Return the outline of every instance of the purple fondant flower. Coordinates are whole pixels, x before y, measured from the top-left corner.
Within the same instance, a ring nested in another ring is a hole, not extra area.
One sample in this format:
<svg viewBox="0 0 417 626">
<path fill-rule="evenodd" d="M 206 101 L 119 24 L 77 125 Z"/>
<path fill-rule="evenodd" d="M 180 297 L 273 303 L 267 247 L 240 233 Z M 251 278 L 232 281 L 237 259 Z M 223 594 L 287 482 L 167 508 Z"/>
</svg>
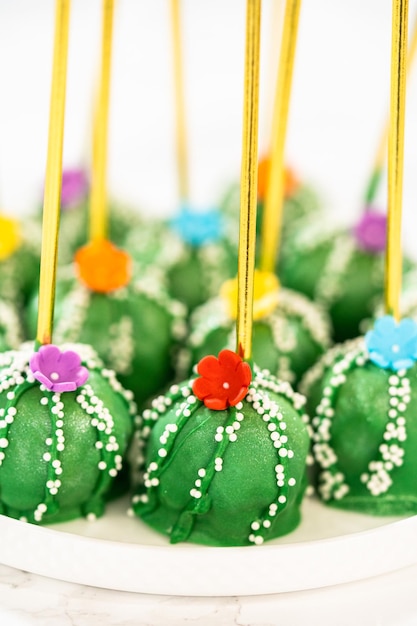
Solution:
<svg viewBox="0 0 417 626">
<path fill-rule="evenodd" d="M 369 355 L 370 360 L 383 369 L 391 369 L 396 371 L 402 369 L 408 369 L 414 364 L 417 359 L 417 323 L 413 320 L 409 318 L 405 318 L 398 322 L 391 316 L 386 315 L 375 322 L 374 329 L 366 333 L 365 338 L 365 342 Z"/>
<path fill-rule="evenodd" d="M 360 248 L 371 253 L 375 253 L 384 251 L 386 246 L 386 235 L 387 223 L 386 216 L 372 210 L 367 210 L 353 229 L 353 233 Z"/>
<path fill-rule="evenodd" d="M 209 243 L 218 241 L 222 233 L 222 219 L 219 211 L 213 210 L 202 212 L 192 211 L 187 207 L 183 207 L 178 215 L 172 219 L 170 223 L 172 228 L 179 233 L 183 240 L 193 246 L 197 247 Z"/>
<path fill-rule="evenodd" d="M 64 392 L 73 391 L 85 383 L 89 375 L 88 369 L 81 365 L 81 360 L 79 355 L 75 352 L 70 350 L 66 351 L 62 351 L 56 346 L 51 344 L 40 347 L 39 351 L 34 353 L 30 359 L 30 368 L 35 378 L 45 386 L 48 390 L 56 392 Z"/>
<path fill-rule="evenodd" d="M 62 177 L 61 200 L 61 208 L 64 210 L 69 209 L 82 202 L 85 198 L 87 194 L 89 185 L 87 176 L 84 170 L 80 168 L 73 168 L 69 169 L 64 169 Z"/>
</svg>

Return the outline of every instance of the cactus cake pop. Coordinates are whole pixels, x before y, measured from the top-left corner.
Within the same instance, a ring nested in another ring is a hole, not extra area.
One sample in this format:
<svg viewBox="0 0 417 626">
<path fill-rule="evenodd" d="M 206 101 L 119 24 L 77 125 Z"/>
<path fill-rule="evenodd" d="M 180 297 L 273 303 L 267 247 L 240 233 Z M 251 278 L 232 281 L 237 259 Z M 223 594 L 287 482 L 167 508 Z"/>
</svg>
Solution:
<svg viewBox="0 0 417 626">
<path fill-rule="evenodd" d="M 144 482 L 137 490 L 133 500 L 133 509 L 147 524 L 170 537 L 171 542 L 189 541 L 211 545 L 252 545 L 288 533 L 300 522 L 300 504 L 306 484 L 305 463 L 309 440 L 302 409 L 305 398 L 294 392 L 288 383 L 281 382 L 267 373 L 256 369 L 251 383 L 250 367 L 233 351 L 223 350 L 217 359 L 212 355 L 198 364 L 202 378 L 192 378 L 170 389 L 168 393 L 154 401 L 151 408 L 144 413 L 143 437 L 146 450 Z"/>
<path fill-rule="evenodd" d="M 355 224 L 348 228 L 311 222 L 305 225 L 304 229 L 289 239 L 282 251 L 278 270 L 283 285 L 301 292 L 328 308 L 333 323 L 335 341 L 342 341 L 359 335 L 366 319 L 373 316 L 374 309 L 383 298 L 386 231 L 386 216 L 377 209 L 376 200 L 385 169 L 389 126 L 388 119 L 382 130 L 371 172 L 366 185 L 363 201 L 363 210 Z M 407 73 L 409 74 L 415 61 L 417 48 L 417 19 L 413 28 L 407 61 Z M 412 265 L 411 260 L 404 258 L 404 272 L 408 271 Z"/>
<path fill-rule="evenodd" d="M 242 204 L 239 244 L 237 347 L 239 354 L 229 350 L 222 350 L 217 357 L 210 355 L 201 360 L 197 368 L 199 377 L 193 377 L 171 388 L 167 394 L 156 399 L 144 414 L 146 424 L 142 432 L 145 458 L 139 460 L 144 471 L 143 480 L 136 488 L 132 503 L 133 511 L 145 522 L 170 538 L 171 542 L 188 541 L 217 546 L 258 544 L 293 530 L 300 521 L 300 506 L 306 484 L 305 461 L 309 443 L 308 431 L 302 409 L 304 398 L 292 390 L 291 386 L 254 366 L 252 372 L 247 360 L 251 355 L 253 282 L 256 227 L 256 200 L 257 102 L 259 63 L 260 0 L 247 0 L 247 21 L 243 152 L 242 165 Z"/>
<path fill-rule="evenodd" d="M 360 332 L 361 321 L 371 315 L 376 304 L 383 295 L 385 250 L 385 215 L 369 210 L 352 230 L 331 225 L 327 227 L 320 223 L 312 223 L 289 240 L 283 250 L 279 265 L 279 275 L 283 286 L 301 292 L 328 310 L 332 321 L 335 341 L 340 341 L 357 336 Z"/>
<path fill-rule="evenodd" d="M 125 245 L 137 264 L 139 273 L 150 272 L 165 276 L 167 288 L 172 297 L 181 301 L 190 311 L 217 293 L 222 282 L 236 273 L 237 264 L 236 247 L 236 238 L 231 239 L 226 218 L 216 209 L 199 210 L 193 205 L 190 192 L 185 96 L 183 73 L 182 48 L 181 15 L 180 7 L 173 1 L 171 7 L 174 99 L 176 160 L 178 187 L 178 210 L 171 219 L 151 222 L 134 230 Z"/>
<path fill-rule="evenodd" d="M 264 222 L 262 232 L 260 261 L 263 271 L 255 271 L 254 292 L 253 354 L 256 363 L 281 378 L 297 384 L 303 374 L 330 345 L 331 328 L 326 313 L 300 294 L 286 290 L 279 290 L 279 284 L 273 272 L 275 267 L 284 198 L 283 177 L 283 161 L 286 120 L 290 95 L 291 73 L 295 51 L 297 28 L 297 21 L 289 10 L 288 17 L 294 20 L 284 24 L 278 81 L 279 88 L 276 99 L 271 157 L 272 169 L 267 183 Z M 230 341 L 234 339 L 234 321 L 236 317 L 236 281 L 229 281 L 223 285 L 220 298 L 209 302 L 194 314 L 188 346 L 191 351 L 191 364 L 195 363 L 203 356 L 230 345 Z M 286 80 L 280 80 L 283 73 Z"/>
<path fill-rule="evenodd" d="M 310 184 L 301 181 L 293 168 L 286 166 L 285 171 L 285 178 L 284 189 L 285 197 L 282 221 L 282 230 L 284 238 L 284 244 L 292 234 L 298 232 L 311 221 L 319 218 L 324 209 L 324 204 L 317 192 Z M 220 203 L 220 210 L 225 216 L 227 222 L 236 225 L 238 221 L 239 211 L 239 196 L 240 192 L 239 185 L 235 182 L 226 192 Z M 266 156 L 259 161 L 258 170 L 258 235 L 261 231 L 263 209 L 265 201 L 267 182 L 269 174 L 270 158 Z"/>
<path fill-rule="evenodd" d="M 300 387 L 308 398 L 307 411 L 312 417 L 313 440 L 312 450 L 316 464 L 318 493 L 324 502 L 332 506 L 380 515 L 411 514 L 417 513 L 417 492 L 413 478 L 415 471 L 415 452 L 417 433 L 414 426 L 417 392 L 416 382 L 417 328 L 412 320 L 405 318 L 397 325 L 391 316 L 385 316 L 376 321 L 374 330 L 368 331 L 366 340 L 362 337 L 341 344 L 308 372 Z"/>
<path fill-rule="evenodd" d="M 181 302 L 191 311 L 218 293 L 221 284 L 236 273 L 237 259 L 235 242 L 229 234 L 220 214 L 217 210 L 199 212 L 194 210 L 184 209 L 170 221 L 156 221 L 144 223 L 141 227 L 133 231 L 126 241 L 126 248 L 131 254 L 136 267 L 135 275 L 150 274 L 160 281 L 165 282 L 166 288 L 172 297 Z"/>
<path fill-rule="evenodd" d="M 63 350 L 53 345 L 44 345 L 35 353 L 31 345 L 0 354 L 0 510 L 2 514 L 36 523 L 51 523 L 85 516 L 91 519 L 101 515 L 112 484 L 122 468 L 122 462 L 131 438 L 135 408 L 129 392 L 124 391 L 113 372 L 105 369 L 90 346 L 62 346 Z"/>
<path fill-rule="evenodd" d="M 106 193 L 106 171 L 108 123 L 107 119 L 110 75 L 110 59 L 109 42 L 111 31 L 113 4 L 104 13 L 102 45 L 102 64 L 93 159 L 93 171 L 90 212 L 90 242 L 78 250 L 75 256 L 76 277 L 66 285 L 67 293 L 57 300 L 55 336 L 59 342 L 79 342 L 92 344 L 106 365 L 115 370 L 122 383 L 134 392 L 137 403 L 141 405 L 151 396 L 160 392 L 174 377 L 174 345 L 184 331 L 184 319 L 183 306 L 172 301 L 155 280 L 136 280 L 132 278 L 130 256 L 106 239 L 108 220 Z"/>
<path fill-rule="evenodd" d="M 102 514 L 105 500 L 120 470 L 132 434 L 135 409 L 131 392 L 124 391 L 113 372 L 105 370 L 90 346 L 59 347 L 51 343 L 58 233 L 64 123 L 66 71 L 67 63 L 70 5 L 66 0 L 56 0 L 54 51 L 42 239 L 37 338 L 35 344 L 23 345 L 19 350 L 0 353 L 0 509 L 3 514 L 34 523 L 44 523 L 61 521 L 84 515 L 91 518 Z"/>
<path fill-rule="evenodd" d="M 62 180 L 60 228 L 59 247 L 59 265 L 65 265 L 71 263 L 77 249 L 86 243 L 88 239 L 89 217 L 89 211 L 90 177 L 85 167 L 68 167 L 63 170 Z M 110 201 L 108 221 L 110 239 L 117 245 L 122 245 L 133 226 L 137 228 L 142 221 L 139 212 L 123 204 Z"/>
<path fill-rule="evenodd" d="M 302 376 L 331 345 L 331 325 L 326 312 L 301 294 L 279 287 L 275 275 L 255 271 L 254 319 L 253 330 L 253 358 L 256 363 L 281 379 L 297 385 Z M 224 347 L 229 348 L 235 343 L 235 327 L 236 311 L 234 306 L 236 293 L 235 281 L 230 281 L 223 285 L 220 297 L 211 300 L 197 309 L 191 317 L 191 331 L 186 343 L 186 355 L 184 361 L 192 364 L 197 363 L 204 355 L 216 353 Z"/>
<path fill-rule="evenodd" d="M 417 492 L 415 484 L 417 431 L 415 426 L 417 357 L 417 324 L 409 318 L 400 319 L 399 309 L 402 267 L 401 258 L 401 213 L 404 138 L 405 76 L 404 70 L 407 32 L 407 3 L 398 6 L 394 3 L 393 13 L 391 78 L 390 135 L 388 159 L 388 203 L 387 258 L 385 281 L 385 301 L 386 315 L 378 319 L 365 336 L 335 348 L 332 354 L 323 359 L 306 376 L 301 386 L 308 396 L 309 410 L 312 417 L 313 449 L 318 475 L 318 492 L 324 502 L 332 506 L 380 515 L 416 514 L 417 510 Z"/>
<path fill-rule="evenodd" d="M 130 257 L 124 252 L 106 240 L 99 242 L 93 242 L 77 251 L 75 266 L 78 270 L 78 277 L 74 277 L 71 283 L 66 285 L 66 293 L 56 301 L 55 336 L 58 342 L 79 342 L 92 344 L 107 366 L 115 370 L 123 385 L 134 392 L 136 402 L 141 406 L 152 396 L 160 392 L 173 380 L 175 373 L 175 351 L 185 334 L 185 308 L 178 302 L 173 300 L 159 283 L 152 278 L 132 279 L 130 273 Z"/>
</svg>

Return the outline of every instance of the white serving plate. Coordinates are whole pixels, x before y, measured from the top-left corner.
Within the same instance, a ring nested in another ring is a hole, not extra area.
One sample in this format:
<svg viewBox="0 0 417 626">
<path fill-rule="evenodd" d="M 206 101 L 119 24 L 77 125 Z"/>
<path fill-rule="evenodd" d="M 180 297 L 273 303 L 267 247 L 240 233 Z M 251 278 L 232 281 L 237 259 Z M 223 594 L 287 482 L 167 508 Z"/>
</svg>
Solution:
<svg viewBox="0 0 417 626">
<path fill-rule="evenodd" d="M 83 520 L 41 527 L 0 516 L 0 563 L 59 580 L 110 589 L 157 594 L 195 596 L 221 596 L 269 594 L 317 588 L 364 579 L 408 566 L 417 562 L 417 516 L 405 518 L 381 518 L 335 510 L 325 506 L 313 498 L 306 498 L 303 505 L 303 521 L 297 530 L 287 536 L 260 546 L 228 548 L 216 548 L 185 544 L 169 545 L 167 539 L 151 530 L 138 519 L 127 516 L 128 500 L 124 498 L 110 504 L 104 517 L 94 522 Z"/>
</svg>

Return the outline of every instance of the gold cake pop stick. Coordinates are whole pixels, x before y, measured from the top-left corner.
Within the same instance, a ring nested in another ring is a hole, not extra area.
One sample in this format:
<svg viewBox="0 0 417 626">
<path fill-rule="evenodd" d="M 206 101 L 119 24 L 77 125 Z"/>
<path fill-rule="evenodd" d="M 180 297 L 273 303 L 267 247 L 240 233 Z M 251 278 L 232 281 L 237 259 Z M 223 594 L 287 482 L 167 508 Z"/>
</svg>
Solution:
<svg viewBox="0 0 417 626">
<path fill-rule="evenodd" d="M 272 129 L 273 110 L 275 94 L 275 78 L 276 80 L 280 48 L 282 39 L 282 28 L 285 9 L 285 0 L 273 0 L 272 2 L 268 51 L 267 52 L 267 70 L 266 91 L 264 113 L 260 112 L 260 119 L 263 127 L 260 134 L 263 139 L 261 145 L 261 157 L 267 155 L 270 148 L 270 140 Z"/>
<path fill-rule="evenodd" d="M 62 172 L 62 162 L 64 130 L 66 84 L 70 6 L 70 0 L 56 0 L 55 11 L 55 30 L 50 105 L 48 145 L 44 196 L 40 276 L 37 335 L 36 340 L 38 344 L 51 344 L 52 336 L 56 271 L 60 210 L 60 203 Z"/>
<path fill-rule="evenodd" d="M 111 67 L 114 6 L 114 0 L 103 0 L 102 9 L 102 38 L 101 61 L 101 71 L 98 98 L 93 126 L 92 177 L 90 204 L 90 241 L 97 241 L 106 238 L 108 229 L 107 202 L 107 187 L 106 183 L 107 175 L 108 131 Z"/>
<path fill-rule="evenodd" d="M 178 173 L 178 184 L 180 200 L 180 204 L 187 204 L 189 197 L 188 164 L 187 141 L 183 70 L 182 53 L 182 46 L 180 10 L 180 0 L 171 0 L 171 13 L 172 29 L 174 72 L 175 103 L 176 127 L 176 158 Z"/>
<path fill-rule="evenodd" d="M 383 172 L 385 163 L 389 129 L 389 120 L 387 120 L 379 141 L 371 175 L 366 188 L 365 197 L 365 209 L 374 201 Z M 407 56 L 407 76 L 409 77 L 412 71 L 416 57 L 417 49 L 417 17 L 415 18 Z"/>
<path fill-rule="evenodd" d="M 261 254 L 260 265 L 262 271 L 273 272 L 275 267 L 280 237 L 284 199 L 284 154 L 293 71 L 301 0 L 287 0 L 284 21 L 274 109 L 270 158 L 269 174 L 262 219 L 261 242 Z"/>
<path fill-rule="evenodd" d="M 408 0 L 393 0 L 392 7 L 392 41 L 391 64 L 390 115 L 388 146 L 388 211 L 386 265 L 385 270 L 385 305 L 386 313 L 392 315 L 399 321 L 400 315 L 400 299 L 402 271 L 401 226 L 403 169 L 404 163 L 404 135 L 405 113 L 406 78 L 407 29 L 408 25 Z"/>
<path fill-rule="evenodd" d="M 247 0 L 246 18 L 244 97 L 241 179 L 239 240 L 238 251 L 238 298 L 237 321 L 237 353 L 246 360 L 250 359 L 252 350 L 252 332 L 256 227 L 257 189 L 258 125 L 259 90 L 260 30 L 261 0 Z"/>
</svg>

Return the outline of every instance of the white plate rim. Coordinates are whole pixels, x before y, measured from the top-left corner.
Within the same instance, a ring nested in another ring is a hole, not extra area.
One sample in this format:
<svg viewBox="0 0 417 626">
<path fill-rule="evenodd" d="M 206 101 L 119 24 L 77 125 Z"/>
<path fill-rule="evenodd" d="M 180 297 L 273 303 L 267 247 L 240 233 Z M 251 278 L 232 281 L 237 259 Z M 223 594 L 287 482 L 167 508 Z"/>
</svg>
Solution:
<svg viewBox="0 0 417 626">
<path fill-rule="evenodd" d="M 241 547 L 208 547 L 191 544 L 163 545 L 150 545 L 105 539 L 29 524 L 0 515 L 0 563 L 15 568 L 62 581 L 121 591 L 176 596 L 245 596 L 273 594 L 319 588 L 361 580 L 404 568 L 417 562 L 417 515 L 370 529 L 327 538 L 283 544 L 267 543 L 261 546 Z"/>
</svg>

